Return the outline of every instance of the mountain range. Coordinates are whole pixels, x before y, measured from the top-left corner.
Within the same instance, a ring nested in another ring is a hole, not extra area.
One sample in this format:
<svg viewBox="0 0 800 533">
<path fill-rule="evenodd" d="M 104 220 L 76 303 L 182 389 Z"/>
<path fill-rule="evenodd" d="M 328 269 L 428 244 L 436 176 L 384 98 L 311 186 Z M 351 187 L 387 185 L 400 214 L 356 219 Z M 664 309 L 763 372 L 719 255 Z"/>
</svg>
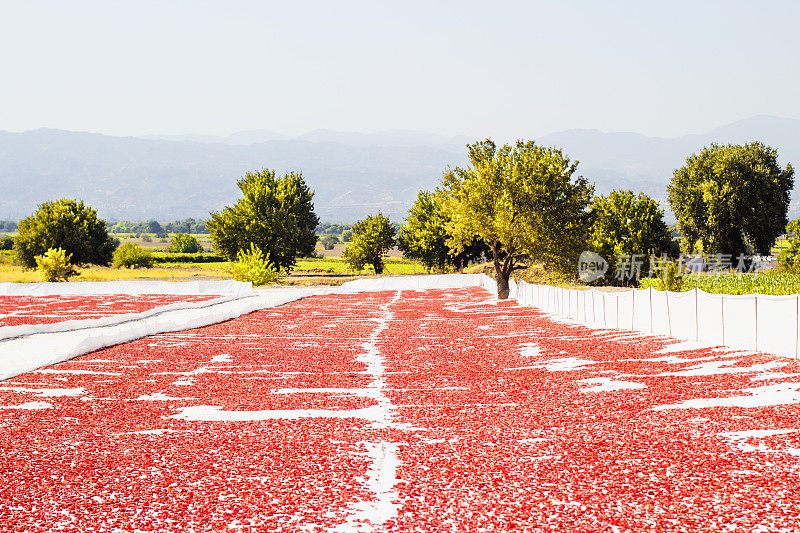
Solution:
<svg viewBox="0 0 800 533">
<path fill-rule="evenodd" d="M 446 167 L 466 164 L 466 144 L 475 140 L 467 136 L 449 137 L 408 130 L 389 130 L 371 134 L 317 130 L 293 138 L 266 130 L 243 131 L 224 137 L 199 135 L 124 137 L 49 129 L 41 129 L 17 133 L 0 131 L 0 220 L 15 220 L 29 215 L 43 201 L 65 197 L 84 199 L 108 219 L 140 220 L 153 218 L 163 221 L 189 217 L 204 218 L 239 198 L 236 182 L 245 172 L 266 167 L 280 171 L 300 170 L 315 193 L 315 208 L 322 221 L 350 222 L 378 210 L 401 222 L 420 189 L 434 189 Z M 597 194 L 621 188 L 645 192 L 665 205 L 665 189 L 674 169 L 682 165 L 688 155 L 711 143 L 740 143 L 758 140 L 778 149 L 781 164 L 800 162 L 800 120 L 761 115 L 731 123 L 708 132 L 673 138 L 649 137 L 633 133 L 606 133 L 596 130 L 573 129 L 546 135 L 535 140 L 543 145 L 560 147 L 572 158 L 580 161 L 579 172 L 596 183 Z M 800 215 L 800 199 L 793 193 L 791 216 Z"/>
</svg>

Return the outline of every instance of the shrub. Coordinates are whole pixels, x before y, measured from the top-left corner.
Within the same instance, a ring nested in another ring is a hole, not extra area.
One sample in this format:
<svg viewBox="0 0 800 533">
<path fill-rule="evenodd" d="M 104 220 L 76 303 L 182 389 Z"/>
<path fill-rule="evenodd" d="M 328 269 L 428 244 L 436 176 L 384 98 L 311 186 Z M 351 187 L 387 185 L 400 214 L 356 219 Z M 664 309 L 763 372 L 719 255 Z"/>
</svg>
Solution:
<svg viewBox="0 0 800 533">
<path fill-rule="evenodd" d="M 680 275 L 677 262 L 671 261 L 666 265 L 662 276 L 650 278 L 644 278 L 640 280 L 640 288 L 643 289 L 650 287 L 663 291 L 680 292 L 684 290 L 684 277 Z"/>
<path fill-rule="evenodd" d="M 278 274 L 269 263 L 265 254 L 252 243 L 249 251 L 240 250 L 237 255 L 237 260 L 232 265 L 232 270 L 233 278 L 238 281 L 251 282 L 255 286 L 270 284 L 277 282 L 278 278 Z"/>
<path fill-rule="evenodd" d="M 197 253 L 204 251 L 197 240 L 194 236 L 183 233 L 178 233 L 172 240 L 167 251 L 171 253 Z"/>
<path fill-rule="evenodd" d="M 320 241 L 323 246 L 325 250 L 334 250 L 335 245 L 339 243 L 339 238 L 334 235 L 327 235 L 320 240 Z"/>
<path fill-rule="evenodd" d="M 384 258 L 389 249 L 395 244 L 395 234 L 396 230 L 387 217 L 379 213 L 376 217 L 371 215 L 353 225 L 353 239 L 342 254 L 344 258 L 354 270 L 360 271 L 364 269 L 365 265 L 371 265 L 377 274 L 381 274 L 385 267 Z"/>
<path fill-rule="evenodd" d="M 78 275 L 70 261 L 72 257 L 62 249 L 58 248 L 50 248 L 42 255 L 34 257 L 38 268 L 36 269 L 42 272 L 45 281 L 52 282 L 67 281 L 70 277 Z"/>
<path fill-rule="evenodd" d="M 780 252 L 777 258 L 778 265 L 782 271 L 796 274 L 800 273 L 800 219 L 789 222 L 786 228 L 788 246 Z"/>
<path fill-rule="evenodd" d="M 145 242 L 152 242 L 152 238 L 151 236 L 147 234 L 143 234 L 141 238 L 142 241 Z"/>
<path fill-rule="evenodd" d="M 4 237 L 0 237 L 0 250 L 11 250 L 13 247 L 13 238 L 9 236 L 2 236 Z"/>
<path fill-rule="evenodd" d="M 153 266 L 153 258 L 151 252 L 132 243 L 126 243 L 115 250 L 113 257 L 113 261 L 114 267 L 119 268 L 125 267 L 130 268 L 149 268 Z"/>
<path fill-rule="evenodd" d="M 98 218 L 95 210 L 75 200 L 64 199 L 42 204 L 34 214 L 20 222 L 18 228 L 19 234 L 15 240 L 15 254 L 19 262 L 26 268 L 32 269 L 38 267 L 35 258 L 54 248 L 62 249 L 71 256 L 71 261 L 75 264 L 91 263 L 105 265 L 111 261 L 115 245 L 107 230 L 105 221 Z"/>
</svg>

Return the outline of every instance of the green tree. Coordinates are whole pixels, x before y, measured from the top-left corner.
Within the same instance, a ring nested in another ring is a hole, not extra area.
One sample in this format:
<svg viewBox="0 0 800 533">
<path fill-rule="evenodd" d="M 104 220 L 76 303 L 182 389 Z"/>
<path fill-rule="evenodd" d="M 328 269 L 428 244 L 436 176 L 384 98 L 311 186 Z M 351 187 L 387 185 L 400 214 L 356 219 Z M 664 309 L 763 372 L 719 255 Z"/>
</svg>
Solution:
<svg viewBox="0 0 800 533">
<path fill-rule="evenodd" d="M 96 210 L 79 201 L 68 199 L 62 199 L 57 201 L 43 203 L 34 214 L 20 222 L 18 228 L 19 233 L 15 240 L 15 250 L 18 261 L 26 268 L 36 268 L 36 256 L 42 255 L 52 248 L 64 250 L 74 264 L 88 263 L 106 265 L 111 261 L 115 245 L 114 240 L 109 236 L 105 221 L 98 218 Z"/>
<path fill-rule="evenodd" d="M 346 248 L 343 255 L 352 268 L 359 271 L 364 269 L 365 265 L 371 265 L 377 274 L 383 273 L 385 267 L 384 258 L 389 249 L 395 244 L 395 234 L 396 230 L 387 217 L 379 213 L 376 217 L 371 215 L 353 225 L 353 236 L 352 241 Z"/>
<path fill-rule="evenodd" d="M 565 272 L 574 269 L 579 254 L 586 242 L 590 203 L 593 195 L 593 188 L 584 177 L 575 176 L 578 162 L 573 163 L 558 149 L 539 146 L 532 141 L 522 141 L 497 149 L 495 143 L 488 139 L 468 146 L 470 166 L 466 168 L 455 168 L 445 174 L 443 180 L 448 199 L 447 204 L 451 219 L 448 229 L 451 235 L 450 245 L 458 251 L 478 237 L 490 246 L 498 287 L 498 298 L 508 298 L 510 274 L 516 269 L 524 268 L 533 260 Z"/>
<path fill-rule="evenodd" d="M 338 236 L 331 234 L 327 234 L 319 241 L 322 243 L 325 250 L 333 250 L 336 244 L 340 242 Z"/>
<path fill-rule="evenodd" d="M 669 202 L 678 222 L 678 229 L 682 235 L 681 248 L 685 253 L 700 252 L 715 254 L 731 254 L 734 258 L 747 252 L 748 245 L 757 253 L 766 255 L 786 225 L 790 193 L 793 187 L 793 170 L 790 164 L 781 170 L 777 160 L 777 151 L 759 142 L 743 145 L 712 145 L 688 157 L 684 166 L 676 170 L 668 188 Z"/>
<path fill-rule="evenodd" d="M 196 238 L 194 236 L 183 233 L 179 233 L 172 238 L 170 245 L 167 251 L 169 253 L 198 253 L 203 252 L 203 249 Z"/>
<path fill-rule="evenodd" d="M 237 183 L 244 196 L 234 206 L 225 208 L 221 213 L 211 213 L 211 220 L 206 223 L 216 250 L 231 260 L 235 260 L 240 250 L 249 252 L 253 244 L 264 253 L 269 263 L 276 271 L 289 270 L 294 266 L 297 258 L 312 255 L 317 241 L 315 231 L 320 219 L 314 214 L 313 192 L 308 188 L 300 172 L 291 172 L 278 179 L 275 172 L 265 169 L 259 172 L 249 172 Z"/>
<path fill-rule="evenodd" d="M 786 229 L 788 245 L 779 254 L 777 260 L 781 269 L 797 274 L 800 273 L 800 219 L 789 222 Z"/>
<path fill-rule="evenodd" d="M 150 251 L 138 246 L 133 243 L 125 243 L 117 248 L 113 254 L 113 263 L 114 267 L 119 268 L 127 267 L 128 268 L 152 268 L 154 260 Z"/>
<path fill-rule="evenodd" d="M 144 231 L 147 233 L 160 233 L 163 231 L 162 227 L 156 220 L 151 220 L 144 223 Z"/>
<path fill-rule="evenodd" d="M 453 266 L 460 270 L 470 262 L 483 256 L 489 249 L 483 241 L 477 238 L 471 243 L 456 251 L 450 248 L 448 241 L 451 237 L 447 230 L 447 226 L 451 221 L 445 205 L 446 200 L 444 191 L 438 189 L 434 192 L 420 191 L 415 202 L 410 209 L 406 224 L 401 227 L 398 239 L 398 245 L 405 257 L 420 261 L 429 271 L 433 270 L 444 271 Z"/>
<path fill-rule="evenodd" d="M 663 219 L 664 214 L 656 201 L 644 194 L 634 195 L 633 191 L 614 191 L 606 195 L 595 198 L 592 205 L 594 220 L 589 232 L 588 247 L 608 261 L 610 267 L 605 279 L 610 280 L 617 271 L 622 256 L 640 256 L 636 259 L 641 261 L 640 270 L 641 276 L 646 276 L 650 268 L 650 256 L 655 255 L 660 257 L 665 254 L 671 256 L 677 255 L 677 247 L 672 238 L 671 232 Z"/>
</svg>

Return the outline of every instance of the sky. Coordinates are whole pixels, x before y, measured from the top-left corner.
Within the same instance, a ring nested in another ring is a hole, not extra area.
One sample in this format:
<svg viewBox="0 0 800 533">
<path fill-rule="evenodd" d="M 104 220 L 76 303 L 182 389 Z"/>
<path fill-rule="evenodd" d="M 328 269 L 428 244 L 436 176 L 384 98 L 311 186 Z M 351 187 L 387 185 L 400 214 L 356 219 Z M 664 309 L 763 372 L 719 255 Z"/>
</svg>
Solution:
<svg viewBox="0 0 800 533">
<path fill-rule="evenodd" d="M 531 138 L 570 128 L 629 131 L 665 138 L 700 132 L 760 113 L 800 119 L 800 1 L 529 1 L 525 2 L 419 1 L 184 1 L 71 1 L 0 0 L 0 130 L 21 131 L 45 127 L 119 135 L 188 134 L 226 135 L 241 130 L 266 129 L 293 136 L 319 128 L 365 132 L 408 128 L 448 135 L 505 138 Z"/>
</svg>

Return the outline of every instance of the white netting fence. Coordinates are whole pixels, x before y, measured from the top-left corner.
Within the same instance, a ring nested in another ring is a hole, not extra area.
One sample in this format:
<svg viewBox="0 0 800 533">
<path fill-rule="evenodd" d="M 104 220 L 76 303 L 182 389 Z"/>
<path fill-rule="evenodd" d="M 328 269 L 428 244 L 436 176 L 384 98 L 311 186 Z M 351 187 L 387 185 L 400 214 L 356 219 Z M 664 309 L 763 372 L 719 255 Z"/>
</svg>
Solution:
<svg viewBox="0 0 800 533">
<path fill-rule="evenodd" d="M 800 295 L 770 296 L 757 294 L 745 295 L 710 294 L 698 289 L 686 292 L 672 292 L 649 289 L 614 292 L 591 290 L 579 290 L 523 283 L 511 283 L 511 295 L 521 303 L 595 327 L 624 329 L 685 340 L 794 357 L 800 355 Z"/>
</svg>

